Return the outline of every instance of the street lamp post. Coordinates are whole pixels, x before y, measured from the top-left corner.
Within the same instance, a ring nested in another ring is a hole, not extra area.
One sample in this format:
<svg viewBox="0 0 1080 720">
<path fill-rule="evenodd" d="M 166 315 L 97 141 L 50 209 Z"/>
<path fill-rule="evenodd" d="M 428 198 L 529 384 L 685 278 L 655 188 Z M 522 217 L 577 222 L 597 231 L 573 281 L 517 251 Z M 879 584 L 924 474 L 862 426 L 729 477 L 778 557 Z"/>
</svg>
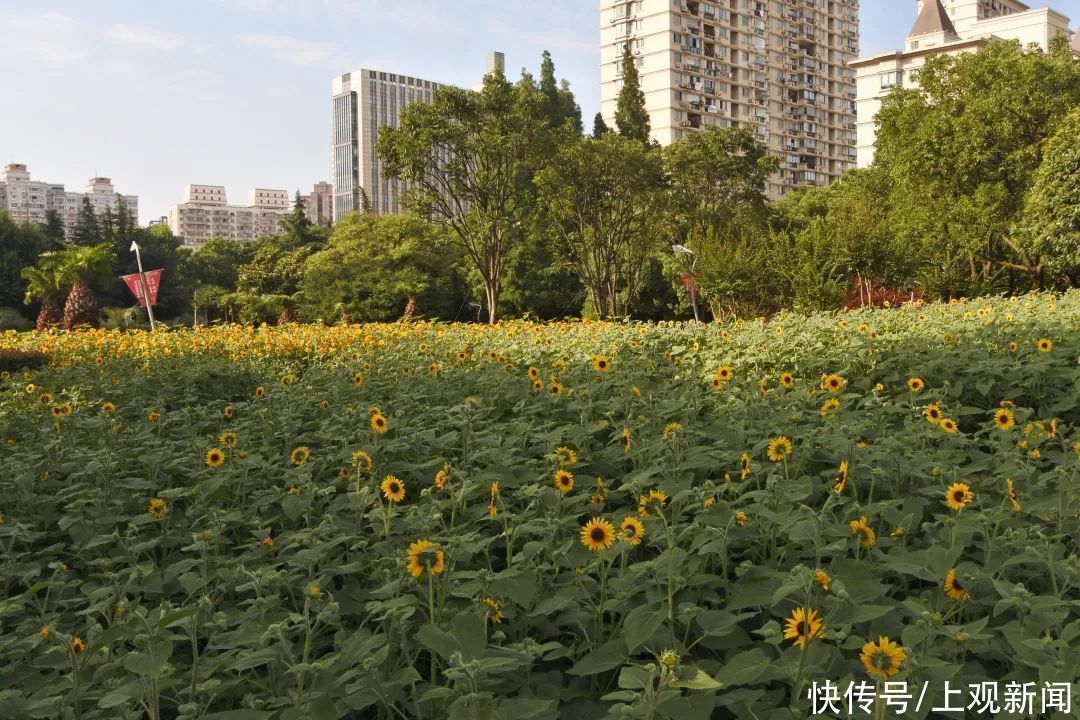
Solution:
<svg viewBox="0 0 1080 720">
<path fill-rule="evenodd" d="M 141 261 L 140 248 L 134 240 L 128 250 L 135 252 L 137 261 L 137 265 L 140 278 L 140 283 L 142 290 L 143 298 L 146 304 L 151 331 L 155 330 L 155 321 L 153 313 L 146 280 L 146 276 Z"/>
</svg>

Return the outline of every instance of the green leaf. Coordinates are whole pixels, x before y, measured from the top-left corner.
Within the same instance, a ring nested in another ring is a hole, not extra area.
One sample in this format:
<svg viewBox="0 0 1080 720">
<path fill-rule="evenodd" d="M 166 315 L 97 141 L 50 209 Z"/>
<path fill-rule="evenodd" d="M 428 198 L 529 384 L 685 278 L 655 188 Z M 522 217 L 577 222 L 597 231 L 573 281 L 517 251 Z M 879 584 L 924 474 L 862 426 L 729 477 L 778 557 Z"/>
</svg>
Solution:
<svg viewBox="0 0 1080 720">
<path fill-rule="evenodd" d="M 644 644 L 661 628 L 667 616 L 666 608 L 655 608 L 645 605 L 641 605 L 634 608 L 626 615 L 623 625 L 623 637 L 625 641 L 627 650 L 631 653 Z"/>
<path fill-rule="evenodd" d="M 700 669 L 695 669 L 692 675 L 687 679 L 681 678 L 671 683 L 671 687 L 681 688 L 691 690 L 700 691 L 715 690 L 721 688 L 722 684 Z"/>
</svg>

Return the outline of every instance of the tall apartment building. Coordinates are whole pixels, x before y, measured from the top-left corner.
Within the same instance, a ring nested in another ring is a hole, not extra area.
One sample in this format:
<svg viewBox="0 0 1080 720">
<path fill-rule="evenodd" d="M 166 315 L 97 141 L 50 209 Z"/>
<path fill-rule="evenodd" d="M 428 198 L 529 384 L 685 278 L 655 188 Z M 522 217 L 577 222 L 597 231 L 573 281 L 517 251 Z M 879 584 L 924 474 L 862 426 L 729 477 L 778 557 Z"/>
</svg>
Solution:
<svg viewBox="0 0 1080 720">
<path fill-rule="evenodd" d="M 84 198 L 88 198 L 97 215 L 103 214 L 107 208 L 115 213 L 119 204 L 123 204 L 129 215 L 137 221 L 138 215 L 138 197 L 134 195 L 124 195 L 117 193 L 109 178 L 101 177 L 91 178 L 84 193 L 66 191 L 64 185 L 31 180 L 27 165 L 13 162 L 5 167 L 0 183 L 0 210 L 5 210 L 15 222 L 30 222 L 46 224 L 48 211 L 56 211 L 64 226 L 66 237 L 70 240 L 76 228 L 79 214 Z"/>
<path fill-rule="evenodd" d="M 431 102 L 439 83 L 397 74 L 361 68 L 334 78 L 332 82 L 333 110 L 332 160 L 333 170 L 333 216 L 336 220 L 361 207 L 361 188 L 366 195 L 369 211 L 375 214 L 388 214 L 401 212 L 405 184 L 385 176 L 375 150 L 380 127 L 398 127 L 402 111 L 413 102 Z"/>
<path fill-rule="evenodd" d="M 751 127 L 756 138 L 784 161 L 780 171 L 769 179 L 768 196 L 775 198 L 798 186 L 827 184 L 855 165 L 855 89 L 853 72 L 845 66 L 858 55 L 859 4 L 852 0 L 601 0 L 601 113 L 612 127 L 621 85 L 623 51 L 629 47 L 638 67 L 654 140 L 662 144 L 672 143 L 688 133 L 711 127 Z"/>
<path fill-rule="evenodd" d="M 331 225 L 333 218 L 333 187 L 331 183 L 323 181 L 315 184 L 311 193 L 302 197 L 305 209 L 305 214 L 308 220 L 317 225 Z"/>
<path fill-rule="evenodd" d="M 860 59 L 850 64 L 856 73 L 857 93 L 857 139 L 858 165 L 863 168 L 872 164 L 875 152 L 876 136 L 875 118 L 885 97 L 894 87 L 917 87 L 916 74 L 929 57 L 940 54 L 952 55 L 975 51 L 995 40 L 1018 40 L 1024 46 L 1035 44 L 1045 51 L 1052 39 L 1060 33 L 1069 34 L 1069 18 L 1049 8 L 1033 9 L 1016 0 L 917 0 L 917 18 L 906 39 L 904 49 Z M 1080 43 L 1074 38 L 1074 48 L 1080 51 Z"/>
<path fill-rule="evenodd" d="M 228 205 L 225 187 L 213 185 L 186 185 L 182 202 L 169 208 L 168 224 L 173 234 L 182 239 L 184 246 L 197 247 L 214 236 L 237 241 L 252 240 L 279 232 L 279 220 L 291 211 L 291 203 L 287 190 L 255 188 L 249 192 L 248 206 Z"/>
</svg>

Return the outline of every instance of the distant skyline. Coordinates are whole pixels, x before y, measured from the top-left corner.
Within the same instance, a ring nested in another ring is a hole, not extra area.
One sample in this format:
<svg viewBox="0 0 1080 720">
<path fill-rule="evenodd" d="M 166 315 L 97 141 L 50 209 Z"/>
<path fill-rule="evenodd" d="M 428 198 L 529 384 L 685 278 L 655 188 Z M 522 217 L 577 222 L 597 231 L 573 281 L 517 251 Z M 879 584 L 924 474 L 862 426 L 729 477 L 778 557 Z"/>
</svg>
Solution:
<svg viewBox="0 0 1080 720">
<path fill-rule="evenodd" d="M 522 67 L 537 75 L 543 49 L 551 50 L 558 76 L 571 82 L 588 130 L 599 107 L 599 3 L 594 0 L 306 0 L 193 0 L 189 2 L 147 3 L 134 0 L 62 1 L 30 4 L 14 0 L 0 0 L 0 63 L 4 76 L 4 99 L 0 107 L 0 164 L 27 163 L 34 179 L 64 184 L 68 190 L 82 190 L 90 176 L 110 176 L 118 192 L 138 195 L 141 223 L 163 216 L 189 183 L 225 185 L 231 203 L 245 203 L 251 187 L 276 188 L 307 193 L 317 181 L 330 180 L 331 80 L 335 75 L 365 67 L 469 87 L 480 82 L 489 50 L 505 51 L 507 75 L 516 80 Z M 916 0 L 863 0 L 860 13 L 862 57 L 899 48 L 915 16 Z M 1074 30 L 1080 20 L 1080 0 L 1061 0 L 1048 5 L 1071 18 Z"/>
</svg>

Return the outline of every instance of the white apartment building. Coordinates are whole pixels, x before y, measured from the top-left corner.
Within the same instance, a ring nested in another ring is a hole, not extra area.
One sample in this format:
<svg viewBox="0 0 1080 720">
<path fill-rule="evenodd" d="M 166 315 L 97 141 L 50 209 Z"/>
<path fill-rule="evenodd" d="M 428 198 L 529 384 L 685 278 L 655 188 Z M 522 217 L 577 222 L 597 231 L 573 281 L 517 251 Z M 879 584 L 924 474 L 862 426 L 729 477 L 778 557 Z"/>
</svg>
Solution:
<svg viewBox="0 0 1080 720">
<path fill-rule="evenodd" d="M 376 153 L 376 144 L 380 127 L 398 127 L 402 111 L 412 102 L 432 102 L 434 92 L 441 84 L 403 75 L 361 68 L 334 78 L 332 82 L 333 114 L 332 154 L 333 178 L 333 219 L 338 220 L 351 211 L 359 210 L 361 206 L 361 188 L 367 196 L 369 211 L 374 214 L 393 214 L 401 211 L 405 184 L 385 176 Z"/>
<path fill-rule="evenodd" d="M 291 204 L 287 190 L 256 188 L 250 191 L 247 206 L 228 205 L 225 186 L 209 185 L 186 185 L 182 202 L 171 207 L 168 214 L 168 224 L 173 234 L 182 239 L 184 246 L 196 248 L 212 237 L 219 237 L 236 241 L 245 241 L 276 234 L 279 230 L 280 219 L 291 211 Z"/>
<path fill-rule="evenodd" d="M 758 141 L 784 160 L 780 171 L 769 179 L 768 196 L 775 198 L 798 186 L 827 184 L 855 165 L 855 77 L 846 64 L 858 55 L 859 4 L 854 0 L 601 0 L 601 111 L 607 124 L 612 128 L 622 81 L 623 50 L 629 48 L 637 64 L 654 140 L 666 145 L 705 127 L 751 127 Z"/>
<path fill-rule="evenodd" d="M 875 119 L 884 98 L 894 87 L 917 87 L 916 74 L 930 56 L 941 54 L 952 55 L 975 51 L 995 40 L 1018 40 L 1024 46 L 1035 44 L 1045 51 L 1051 40 L 1060 33 L 1069 34 L 1069 18 L 1049 8 L 1033 9 L 1015 0 L 917 0 L 917 18 L 906 39 L 904 49 L 860 59 L 850 64 L 856 74 L 857 96 L 857 151 L 859 168 L 873 163 L 876 141 Z M 1074 38 L 1073 47 L 1080 51 L 1080 42 Z"/>
<path fill-rule="evenodd" d="M 108 209 L 115 212 L 122 203 L 134 222 L 138 221 L 138 197 L 134 195 L 123 195 L 116 192 L 109 178 L 101 177 L 91 178 L 84 193 L 66 191 L 64 185 L 31 180 L 27 165 L 13 162 L 5 167 L 0 183 L 0 210 L 5 210 L 15 222 L 32 222 L 45 225 L 48 211 L 56 211 L 64 226 L 66 237 L 70 240 L 76 228 L 83 199 L 88 197 L 97 215 L 102 215 Z"/>
</svg>

